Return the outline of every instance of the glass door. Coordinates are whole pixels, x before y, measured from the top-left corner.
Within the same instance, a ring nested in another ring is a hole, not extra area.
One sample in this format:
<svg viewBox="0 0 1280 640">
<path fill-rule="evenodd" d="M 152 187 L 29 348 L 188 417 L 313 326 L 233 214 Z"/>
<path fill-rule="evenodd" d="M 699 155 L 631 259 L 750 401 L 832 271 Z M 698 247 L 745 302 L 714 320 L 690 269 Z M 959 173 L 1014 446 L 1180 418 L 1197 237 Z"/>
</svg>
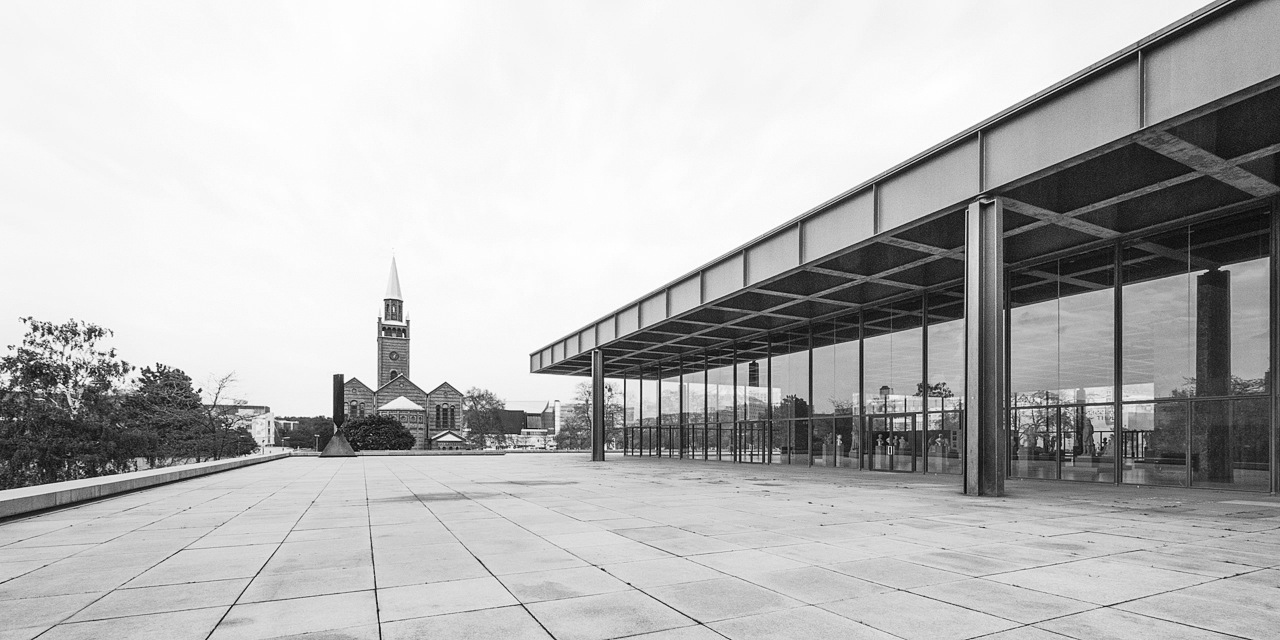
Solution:
<svg viewBox="0 0 1280 640">
<path fill-rule="evenodd" d="M 764 463 L 767 444 L 767 436 L 764 421 L 739 421 L 735 430 L 734 447 L 735 461 L 743 463 Z"/>
<path fill-rule="evenodd" d="M 868 469 L 885 471 L 917 471 L 917 453 L 920 449 L 918 425 L 918 414 L 914 413 L 904 414 L 882 414 L 868 417 Z"/>
</svg>

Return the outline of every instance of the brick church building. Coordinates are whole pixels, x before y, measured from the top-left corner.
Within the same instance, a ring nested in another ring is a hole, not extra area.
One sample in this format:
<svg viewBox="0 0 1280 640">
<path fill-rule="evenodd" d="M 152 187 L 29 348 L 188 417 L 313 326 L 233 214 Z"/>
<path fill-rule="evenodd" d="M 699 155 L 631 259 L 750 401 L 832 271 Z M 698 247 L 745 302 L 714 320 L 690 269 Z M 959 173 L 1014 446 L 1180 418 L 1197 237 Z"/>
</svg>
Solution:
<svg viewBox="0 0 1280 640">
<path fill-rule="evenodd" d="M 415 449 L 461 447 L 462 394 L 446 381 L 428 391 L 411 381 L 410 322 L 405 313 L 396 264 L 393 256 L 382 315 L 377 322 L 377 376 L 375 389 L 354 377 L 345 382 L 344 397 L 349 420 L 375 413 L 396 418 L 412 432 L 415 438 Z"/>
</svg>

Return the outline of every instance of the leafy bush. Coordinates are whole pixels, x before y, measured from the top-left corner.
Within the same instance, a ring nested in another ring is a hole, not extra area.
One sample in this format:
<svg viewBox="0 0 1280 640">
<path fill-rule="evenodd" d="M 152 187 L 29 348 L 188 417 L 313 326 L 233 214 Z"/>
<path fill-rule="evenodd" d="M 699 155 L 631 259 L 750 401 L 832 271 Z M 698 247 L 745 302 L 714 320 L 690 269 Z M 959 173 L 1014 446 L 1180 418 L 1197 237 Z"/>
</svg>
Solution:
<svg viewBox="0 0 1280 640">
<path fill-rule="evenodd" d="M 343 429 L 354 450 L 410 450 L 415 444 L 415 439 L 410 431 L 394 418 L 380 415 L 368 415 L 354 420 L 344 425 Z"/>
</svg>

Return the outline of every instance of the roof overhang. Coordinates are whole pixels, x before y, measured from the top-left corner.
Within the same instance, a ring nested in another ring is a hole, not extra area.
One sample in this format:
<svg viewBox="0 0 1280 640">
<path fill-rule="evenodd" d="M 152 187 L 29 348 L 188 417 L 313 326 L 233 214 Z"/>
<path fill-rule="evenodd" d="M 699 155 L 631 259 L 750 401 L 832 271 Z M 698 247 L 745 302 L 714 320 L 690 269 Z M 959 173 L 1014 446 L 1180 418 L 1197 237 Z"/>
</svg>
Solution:
<svg viewBox="0 0 1280 640">
<path fill-rule="evenodd" d="M 927 289 L 959 301 L 963 273 L 964 207 L 980 197 L 1001 197 L 1005 205 L 1006 263 L 1014 267 L 1201 218 L 1250 208 L 1277 194 L 1277 154 L 1280 150 L 1280 4 L 1280 0 L 1217 2 L 853 189 L 531 355 L 531 372 L 588 376 L 591 349 L 603 350 L 606 375 L 614 376 L 681 358 L 707 356 L 709 364 L 737 350 L 762 348 L 767 334 L 867 308 L 888 308 Z"/>
</svg>

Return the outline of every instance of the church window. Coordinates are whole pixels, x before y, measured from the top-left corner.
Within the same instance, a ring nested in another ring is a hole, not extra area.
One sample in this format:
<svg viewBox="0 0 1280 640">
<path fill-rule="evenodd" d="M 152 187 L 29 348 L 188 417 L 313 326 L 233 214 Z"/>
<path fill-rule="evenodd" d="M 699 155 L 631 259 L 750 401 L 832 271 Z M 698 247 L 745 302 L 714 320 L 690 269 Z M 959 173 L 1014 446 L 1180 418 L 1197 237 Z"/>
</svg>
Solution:
<svg viewBox="0 0 1280 640">
<path fill-rule="evenodd" d="M 349 408 L 349 416 L 353 418 L 357 417 L 357 406 L 358 406 L 356 401 L 351 401 Z"/>
<path fill-rule="evenodd" d="M 366 404 L 362 402 L 360 403 L 359 404 L 359 417 L 364 417 L 366 414 L 365 405 Z"/>
</svg>

